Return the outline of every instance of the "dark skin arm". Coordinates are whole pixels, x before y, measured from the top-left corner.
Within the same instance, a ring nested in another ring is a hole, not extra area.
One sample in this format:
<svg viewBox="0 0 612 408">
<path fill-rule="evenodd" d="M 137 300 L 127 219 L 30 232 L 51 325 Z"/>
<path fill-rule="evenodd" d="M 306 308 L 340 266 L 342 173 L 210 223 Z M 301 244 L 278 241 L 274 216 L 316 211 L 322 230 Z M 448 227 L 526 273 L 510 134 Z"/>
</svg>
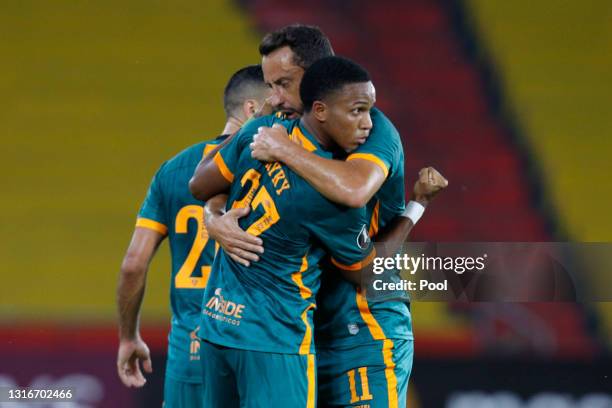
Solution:
<svg viewBox="0 0 612 408">
<path fill-rule="evenodd" d="M 202 159 L 196 168 L 194 174 L 189 183 L 189 188 L 193 197 L 201 201 L 206 201 L 215 195 L 224 192 L 229 188 L 229 184 L 225 190 L 218 190 L 215 194 L 211 194 L 211 189 L 218 189 L 218 186 L 211 186 L 208 178 L 211 174 L 211 166 L 217 168 L 217 167 L 213 160 L 218 151 L 230 142 L 236 134 L 236 133 L 230 136 L 217 146 Z M 221 174 L 217 169 L 217 173 L 225 180 Z"/>
<path fill-rule="evenodd" d="M 398 252 L 402 245 L 407 239 L 414 225 L 411 219 L 402 214 L 397 216 L 384 228 L 379 233 L 375 238 L 376 243 L 385 245 L 378 245 L 376 257 L 392 257 Z M 422 205 L 426 208 L 433 199 L 440 191 L 448 186 L 448 182 L 441 174 L 431 167 L 421 169 L 419 173 L 419 178 L 415 184 L 413 192 L 412 199 Z M 361 285 L 361 273 L 371 273 L 371 262 L 359 271 L 353 271 L 341 270 L 342 276 L 347 280 L 356 285 Z"/>
<path fill-rule="evenodd" d="M 349 207 L 357 208 L 364 207 L 385 182 L 385 173 L 378 165 L 370 161 L 362 159 L 357 159 L 345 161 L 325 159 L 307 151 L 289 139 L 286 129 L 278 124 L 272 127 L 264 127 L 260 128 L 251 145 L 252 157 L 264 161 L 281 161 L 307 181 L 318 191 L 330 200 Z"/>
<path fill-rule="evenodd" d="M 206 201 L 205 214 L 205 225 L 211 238 L 217 242 L 231 258 L 248 267 L 250 262 L 258 260 L 258 255 L 264 252 L 261 239 L 247 233 L 238 226 L 238 219 L 245 216 L 250 212 L 249 208 L 233 209 L 226 213 L 225 209 L 227 200 L 227 193 L 231 184 L 228 180 L 224 178 L 213 159 L 214 155 L 234 137 L 232 135 L 201 160 L 189 184 L 192 195 L 199 200 Z"/>
<path fill-rule="evenodd" d="M 391 257 L 395 255 L 400 248 L 403 242 L 407 241 L 409 235 L 414 226 L 411 219 L 402 215 L 397 215 L 376 237 L 376 243 L 386 245 L 377 245 L 376 257 Z M 339 268 L 338 269 L 342 275 L 342 277 L 357 286 L 361 285 L 361 279 L 362 273 L 370 273 L 372 263 L 370 262 L 360 270 L 356 271 L 351 271 Z"/>
<path fill-rule="evenodd" d="M 202 201 L 207 201 L 219 194 L 226 193 L 229 189 L 231 182 L 224 177 L 213 159 L 215 152 L 214 150 L 199 163 L 193 176 L 189 183 L 190 191 L 195 198 Z"/>
<path fill-rule="evenodd" d="M 139 324 L 140 310 L 145 290 L 147 273 L 149 264 L 164 236 L 158 232 L 146 228 L 136 227 L 132 239 L 122 263 L 117 290 L 117 302 L 119 317 L 119 331 L 120 343 L 117 358 L 117 373 L 123 384 L 129 387 L 142 387 L 146 382 L 140 368 L 141 361 L 145 372 L 152 373 L 152 366 L 149 349 L 141 337 L 139 331 Z"/>
</svg>

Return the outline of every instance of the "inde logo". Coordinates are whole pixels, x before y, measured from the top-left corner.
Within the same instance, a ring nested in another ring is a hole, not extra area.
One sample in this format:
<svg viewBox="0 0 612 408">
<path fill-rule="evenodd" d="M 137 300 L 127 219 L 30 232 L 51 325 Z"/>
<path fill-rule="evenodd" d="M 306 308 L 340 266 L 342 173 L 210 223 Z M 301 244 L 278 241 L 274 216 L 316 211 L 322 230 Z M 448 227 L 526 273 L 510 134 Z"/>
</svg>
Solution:
<svg viewBox="0 0 612 408">
<path fill-rule="evenodd" d="M 229 300 L 225 300 L 221 293 L 222 289 L 217 287 L 213 295 L 206 304 L 206 310 L 203 310 L 205 314 L 214 319 L 226 322 L 235 325 L 239 325 L 240 323 L 239 318 L 241 320 L 245 305 L 236 303 Z"/>
<path fill-rule="evenodd" d="M 196 361 L 200 360 L 200 340 L 197 334 L 199 330 L 200 326 L 198 326 L 191 332 L 190 333 L 190 361 Z"/>
</svg>

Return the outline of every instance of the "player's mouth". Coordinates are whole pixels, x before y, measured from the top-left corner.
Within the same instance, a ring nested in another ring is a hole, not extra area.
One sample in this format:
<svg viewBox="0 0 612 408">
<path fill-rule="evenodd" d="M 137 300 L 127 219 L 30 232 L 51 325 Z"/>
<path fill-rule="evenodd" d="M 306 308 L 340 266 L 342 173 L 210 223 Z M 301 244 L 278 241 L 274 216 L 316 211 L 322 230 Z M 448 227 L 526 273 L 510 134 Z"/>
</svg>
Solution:
<svg viewBox="0 0 612 408">
<path fill-rule="evenodd" d="M 300 114 L 297 112 L 293 110 L 286 110 L 281 112 L 287 117 L 285 118 L 292 119 L 296 119 L 300 117 Z"/>
</svg>

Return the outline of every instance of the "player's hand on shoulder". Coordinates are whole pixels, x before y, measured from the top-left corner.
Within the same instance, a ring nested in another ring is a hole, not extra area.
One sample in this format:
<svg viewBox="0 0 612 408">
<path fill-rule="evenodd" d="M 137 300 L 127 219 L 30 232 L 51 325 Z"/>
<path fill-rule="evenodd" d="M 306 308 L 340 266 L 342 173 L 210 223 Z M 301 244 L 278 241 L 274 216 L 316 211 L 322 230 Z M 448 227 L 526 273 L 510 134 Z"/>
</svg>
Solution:
<svg viewBox="0 0 612 408">
<path fill-rule="evenodd" d="M 437 194 L 448 186 L 448 180 L 432 167 L 424 167 L 419 172 L 419 177 L 414 186 L 413 194 L 414 196 L 414 200 L 419 202 L 424 205 L 427 205 Z"/>
<path fill-rule="evenodd" d="M 139 338 L 134 339 L 121 339 L 119 347 L 117 361 L 117 369 L 119 377 L 126 387 L 142 387 L 147 382 L 142 372 L 140 366 L 141 362 L 143 368 L 146 373 L 152 373 L 152 363 L 149 349 L 145 342 Z"/>
<path fill-rule="evenodd" d="M 251 262 L 257 262 L 260 254 L 264 252 L 261 239 L 250 234 L 241 229 L 238 223 L 239 219 L 247 215 L 250 211 L 249 207 L 231 209 L 222 215 L 211 216 L 207 216 L 205 220 L 205 224 L 210 238 L 214 239 L 234 261 L 248 267 Z"/>
<path fill-rule="evenodd" d="M 251 156 L 257 160 L 270 162 L 275 161 L 282 161 L 284 149 L 291 143 L 286 128 L 279 124 L 275 124 L 271 127 L 259 127 L 257 134 L 254 134 L 253 141 L 250 145 L 251 151 Z"/>
</svg>

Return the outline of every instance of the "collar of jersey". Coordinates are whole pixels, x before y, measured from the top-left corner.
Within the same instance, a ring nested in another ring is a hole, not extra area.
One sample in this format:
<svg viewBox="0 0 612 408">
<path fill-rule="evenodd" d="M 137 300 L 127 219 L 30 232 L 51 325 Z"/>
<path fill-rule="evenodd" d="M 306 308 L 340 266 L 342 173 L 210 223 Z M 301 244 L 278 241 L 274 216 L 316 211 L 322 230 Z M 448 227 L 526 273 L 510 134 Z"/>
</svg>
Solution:
<svg viewBox="0 0 612 408">
<path fill-rule="evenodd" d="M 321 147 L 317 140 L 306 129 L 302 124 L 300 119 L 297 119 L 297 123 L 293 127 L 289 136 L 291 140 L 300 145 L 308 151 L 313 152 L 317 150 L 321 150 Z"/>
</svg>

